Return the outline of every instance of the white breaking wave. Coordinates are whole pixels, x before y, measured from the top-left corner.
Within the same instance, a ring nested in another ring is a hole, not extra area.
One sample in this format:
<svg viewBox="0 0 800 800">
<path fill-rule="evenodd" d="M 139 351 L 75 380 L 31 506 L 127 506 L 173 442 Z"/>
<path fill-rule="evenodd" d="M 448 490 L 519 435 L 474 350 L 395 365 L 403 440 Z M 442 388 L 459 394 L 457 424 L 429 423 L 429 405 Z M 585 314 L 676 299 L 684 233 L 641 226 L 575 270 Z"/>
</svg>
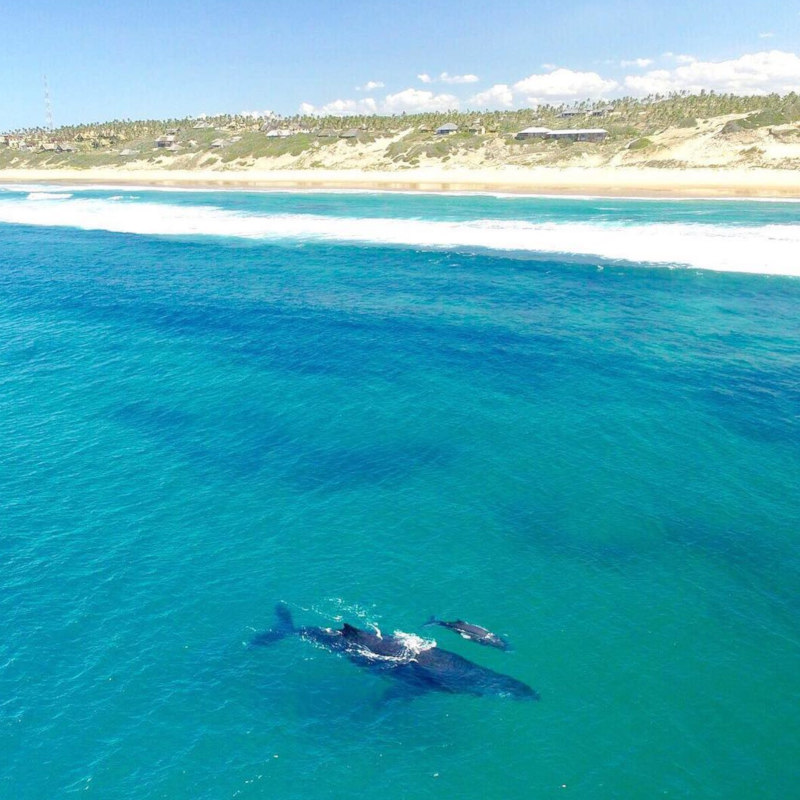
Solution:
<svg viewBox="0 0 800 800">
<path fill-rule="evenodd" d="M 800 225 L 777 224 L 757 227 L 741 227 L 680 223 L 628 224 L 597 222 L 545 222 L 482 220 L 456 222 L 403 219 L 331 217 L 300 214 L 263 214 L 236 212 L 214 207 L 67 198 L 49 196 L 30 201 L 0 198 L 0 222 L 45 226 L 58 226 L 134 234 L 172 236 L 215 236 L 271 240 L 301 240 L 360 243 L 443 249 L 486 250 L 538 254 L 560 254 L 575 257 L 723 271 L 800 276 Z"/>
<path fill-rule="evenodd" d="M 27 196 L 27 200 L 34 201 L 55 200 L 68 199 L 74 196 L 70 193 L 37 191 L 35 192 L 30 192 Z"/>
</svg>

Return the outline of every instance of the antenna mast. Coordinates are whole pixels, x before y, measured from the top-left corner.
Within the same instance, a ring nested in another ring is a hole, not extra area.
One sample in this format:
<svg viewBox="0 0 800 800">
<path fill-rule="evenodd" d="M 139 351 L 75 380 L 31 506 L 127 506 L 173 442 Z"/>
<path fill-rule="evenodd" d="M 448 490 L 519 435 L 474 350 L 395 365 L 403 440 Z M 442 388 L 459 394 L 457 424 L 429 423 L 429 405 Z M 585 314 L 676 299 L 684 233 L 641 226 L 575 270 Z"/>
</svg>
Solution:
<svg viewBox="0 0 800 800">
<path fill-rule="evenodd" d="M 51 101 L 48 83 L 46 75 L 43 76 L 44 88 L 45 120 L 45 124 L 46 130 L 51 134 L 53 130 L 53 118 Z"/>
</svg>

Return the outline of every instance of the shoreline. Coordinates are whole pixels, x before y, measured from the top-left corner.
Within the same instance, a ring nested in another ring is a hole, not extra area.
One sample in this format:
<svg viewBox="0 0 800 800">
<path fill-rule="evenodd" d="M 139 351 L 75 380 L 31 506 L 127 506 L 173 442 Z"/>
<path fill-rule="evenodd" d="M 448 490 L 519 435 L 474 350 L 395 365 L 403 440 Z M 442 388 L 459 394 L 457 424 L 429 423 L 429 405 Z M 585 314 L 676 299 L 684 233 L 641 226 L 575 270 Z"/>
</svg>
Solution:
<svg viewBox="0 0 800 800">
<path fill-rule="evenodd" d="M 519 195 L 585 196 L 622 198 L 679 199 L 800 199 L 800 170 L 691 168 L 685 169 L 634 168 L 629 167 L 498 169 L 450 169 L 436 167 L 395 171 L 335 170 L 158 170 L 101 168 L 88 170 L 60 169 L 35 169 L 0 170 L 0 184 L 35 184 L 58 185 L 192 189 L 343 191 L 410 192 L 448 194 L 475 193 Z"/>
</svg>

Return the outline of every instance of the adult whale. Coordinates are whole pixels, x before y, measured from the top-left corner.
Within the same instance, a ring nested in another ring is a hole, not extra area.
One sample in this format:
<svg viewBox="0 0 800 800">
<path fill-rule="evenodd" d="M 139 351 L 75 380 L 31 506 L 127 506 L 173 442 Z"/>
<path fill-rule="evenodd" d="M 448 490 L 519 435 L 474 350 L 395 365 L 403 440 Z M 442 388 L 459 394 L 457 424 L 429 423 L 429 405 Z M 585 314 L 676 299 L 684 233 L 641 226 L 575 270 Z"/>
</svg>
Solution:
<svg viewBox="0 0 800 800">
<path fill-rule="evenodd" d="M 434 691 L 482 696 L 498 696 L 524 700 L 540 700 L 539 694 L 528 685 L 510 676 L 491 670 L 416 637 L 400 634 L 387 636 L 356 628 L 346 623 L 339 629 L 316 627 L 295 627 L 289 610 L 283 603 L 276 606 L 277 624 L 274 628 L 259 634 L 252 641 L 252 645 L 269 645 L 292 634 L 317 644 L 333 652 L 340 653 L 359 666 L 397 681 L 412 694 Z"/>
</svg>

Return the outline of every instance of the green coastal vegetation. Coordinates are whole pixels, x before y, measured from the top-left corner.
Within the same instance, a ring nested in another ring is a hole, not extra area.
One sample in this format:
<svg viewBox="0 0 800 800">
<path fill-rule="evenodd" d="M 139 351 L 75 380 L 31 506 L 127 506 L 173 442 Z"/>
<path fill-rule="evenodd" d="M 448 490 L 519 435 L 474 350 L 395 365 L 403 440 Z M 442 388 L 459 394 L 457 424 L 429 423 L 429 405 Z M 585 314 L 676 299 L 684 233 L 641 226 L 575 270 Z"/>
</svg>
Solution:
<svg viewBox="0 0 800 800">
<path fill-rule="evenodd" d="M 678 94 L 576 104 L 501 111 L 459 111 L 379 116 L 251 116 L 237 115 L 161 120 L 116 120 L 59 127 L 53 130 L 38 128 L 0 133 L 0 168 L 71 168 L 112 167 L 135 163 L 163 169 L 234 169 L 250 167 L 259 159 L 304 159 L 300 167 L 323 167 L 334 148 L 367 148 L 374 160 L 395 168 L 414 167 L 432 158 L 447 163 L 453 156 L 481 152 L 494 162 L 554 164 L 582 153 L 608 159 L 617 153 L 658 150 L 654 138 L 670 130 L 692 132 L 701 129 L 703 121 L 731 116 L 714 135 L 726 137 L 780 127 L 773 135 L 783 140 L 800 141 L 800 95 L 793 92 L 786 95 L 742 96 L 704 92 L 696 95 Z M 607 132 L 603 141 L 581 142 L 515 138 L 518 131 L 536 126 L 553 130 L 599 128 Z M 456 125 L 457 132 L 438 136 L 435 130 L 447 122 Z M 760 149 L 750 142 L 751 155 Z"/>
</svg>

